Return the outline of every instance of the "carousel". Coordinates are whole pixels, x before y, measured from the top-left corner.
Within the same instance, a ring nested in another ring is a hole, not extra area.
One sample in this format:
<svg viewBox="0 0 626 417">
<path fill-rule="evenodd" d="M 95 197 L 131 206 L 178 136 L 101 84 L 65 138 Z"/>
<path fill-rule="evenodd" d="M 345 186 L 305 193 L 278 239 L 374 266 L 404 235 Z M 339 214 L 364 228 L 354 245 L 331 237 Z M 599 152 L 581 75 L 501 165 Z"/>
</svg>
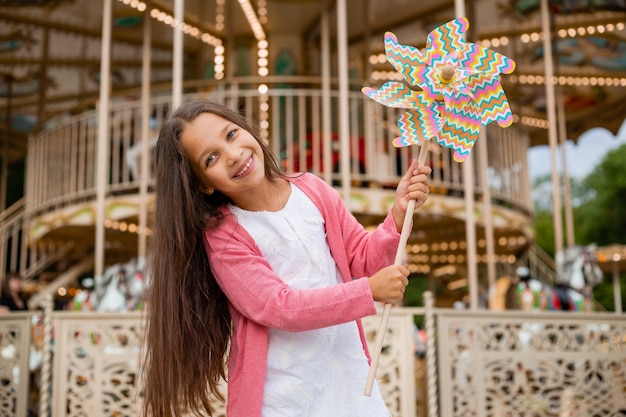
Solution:
<svg viewBox="0 0 626 417">
<path fill-rule="evenodd" d="M 193 97 L 206 97 L 242 111 L 257 127 L 276 153 L 286 172 L 311 171 L 337 187 L 357 219 L 367 227 L 377 224 L 389 206 L 397 180 L 421 147 L 392 147 L 393 140 L 401 134 L 397 122 L 403 111 L 375 103 L 360 91 L 364 87 L 378 88 L 390 81 L 404 82 L 385 54 L 385 32 L 393 32 L 401 44 L 424 50 L 429 31 L 455 18 L 459 6 L 453 2 L 378 1 L 259 0 L 113 1 L 44 1 L 0 0 L 0 150 L 2 154 L 1 260 L 7 270 L 20 270 L 34 295 L 33 306 L 48 292 L 68 301 L 83 288 L 84 277 L 94 278 L 101 301 L 110 285 L 119 289 L 115 309 L 140 308 L 143 263 L 150 237 L 151 186 L 150 153 L 165 115 L 178 104 Z M 415 279 L 426 279 L 440 307 L 460 301 L 472 308 L 487 307 L 489 290 L 504 276 L 512 277 L 522 264 L 547 281 L 560 275 L 556 264 L 543 260 L 532 233 L 533 206 L 526 153 L 531 146 L 550 144 L 556 162 L 558 146 L 599 125 L 616 134 L 626 113 L 626 6 L 614 1 L 598 1 L 592 6 L 566 1 L 549 2 L 543 11 L 541 1 L 481 1 L 469 3 L 463 13 L 471 23 L 465 37 L 514 60 L 516 69 L 499 77 L 513 116 L 507 129 L 493 123 L 483 127 L 470 158 L 459 163 L 452 150 L 429 142 L 427 163 L 433 168 L 430 200 L 413 217 L 414 224 L 406 245 L 407 262 Z M 24 171 L 23 192 L 9 194 L 9 172 Z M 558 247 L 576 246 L 560 232 L 561 219 L 556 218 Z M 554 193 L 562 187 L 553 175 Z"/>
<path fill-rule="evenodd" d="M 151 236 L 154 177 L 151 168 L 152 151 L 167 113 L 187 99 L 206 98 L 243 113 L 269 144 L 286 173 L 309 171 L 334 186 L 358 221 L 368 228 L 378 224 L 393 202 L 395 186 L 413 159 L 433 167 L 429 201 L 406 219 L 396 261 L 406 263 L 424 296 L 424 307 L 395 308 L 389 323 L 387 304 L 379 324 L 376 316 L 363 319 L 373 359 L 367 383 L 372 384 L 380 356 L 380 383 L 394 416 L 455 416 L 518 413 L 573 415 L 577 409 L 597 415 L 624 412 L 624 322 L 620 314 L 604 314 L 588 299 L 592 289 L 607 273 L 613 276 L 616 312 L 621 314 L 620 277 L 626 257 L 623 246 L 580 246 L 574 240 L 564 143 L 598 126 L 617 134 L 626 113 L 626 6 L 622 0 L 524 0 L 429 1 L 387 0 L 0 0 L 0 265 L 23 276 L 32 312 L 0 316 L 3 389 L 0 415 L 22 415 L 37 402 L 41 415 L 134 415 L 142 328 L 144 289 L 150 280 L 145 263 Z M 551 147 L 556 260 L 549 257 L 535 243 L 528 149 L 542 144 Z M 472 141 L 454 143 L 453 129 L 471 131 Z M 412 70 L 423 55 L 442 68 Z M 466 110 L 468 88 L 481 104 Z M 595 311 L 592 315 L 539 310 Z M 415 144 L 407 133 L 425 136 Z M 497 76 L 469 78 L 490 71 Z M 429 79 L 429 83 L 414 82 L 419 75 Z M 414 110 L 430 108 L 428 117 Z M 455 48 L 475 45 L 458 54 Z"/>
</svg>

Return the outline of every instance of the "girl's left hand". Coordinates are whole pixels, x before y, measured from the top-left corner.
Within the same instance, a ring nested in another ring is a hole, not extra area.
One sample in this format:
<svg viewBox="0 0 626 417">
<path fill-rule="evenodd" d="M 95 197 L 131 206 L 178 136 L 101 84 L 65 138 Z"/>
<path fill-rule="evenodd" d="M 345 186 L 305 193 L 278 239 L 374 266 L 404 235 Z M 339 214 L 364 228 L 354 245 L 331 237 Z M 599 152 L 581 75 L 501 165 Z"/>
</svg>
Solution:
<svg viewBox="0 0 626 417">
<path fill-rule="evenodd" d="M 429 194 L 429 176 L 433 170 L 427 166 L 418 166 L 416 160 L 413 160 L 405 175 L 401 179 L 397 187 L 395 200 L 392 209 L 392 213 L 399 232 L 401 231 L 406 211 L 410 200 L 416 200 L 415 209 L 419 208 L 427 199 Z"/>
</svg>

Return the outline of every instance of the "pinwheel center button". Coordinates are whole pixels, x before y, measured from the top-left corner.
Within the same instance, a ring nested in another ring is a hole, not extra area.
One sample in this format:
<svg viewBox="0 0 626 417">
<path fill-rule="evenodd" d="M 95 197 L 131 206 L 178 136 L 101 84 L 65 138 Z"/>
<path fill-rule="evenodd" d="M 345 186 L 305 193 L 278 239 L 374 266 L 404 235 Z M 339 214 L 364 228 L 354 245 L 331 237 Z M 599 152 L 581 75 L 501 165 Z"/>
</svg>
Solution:
<svg viewBox="0 0 626 417">
<path fill-rule="evenodd" d="M 455 69 L 454 65 L 446 64 L 441 69 L 439 73 L 439 78 L 442 83 L 448 84 L 454 80 L 455 74 Z"/>
</svg>

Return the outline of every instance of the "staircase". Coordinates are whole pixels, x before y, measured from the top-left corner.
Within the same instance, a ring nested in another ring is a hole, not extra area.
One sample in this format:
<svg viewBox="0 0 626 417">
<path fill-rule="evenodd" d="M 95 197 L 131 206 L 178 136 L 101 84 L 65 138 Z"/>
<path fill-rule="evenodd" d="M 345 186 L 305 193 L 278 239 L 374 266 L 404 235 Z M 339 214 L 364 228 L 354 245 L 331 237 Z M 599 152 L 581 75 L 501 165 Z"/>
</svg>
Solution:
<svg viewBox="0 0 626 417">
<path fill-rule="evenodd" d="M 533 242 L 529 247 L 526 257 L 532 277 L 536 278 L 543 283 L 550 285 L 554 285 L 556 276 L 556 265 L 555 260 L 540 247 Z"/>
<path fill-rule="evenodd" d="M 62 242 L 44 239 L 39 240 L 35 244 L 31 244 L 28 233 L 29 229 L 25 208 L 25 198 L 22 198 L 0 213 L 0 265 L 5 265 L 5 272 L 12 271 L 18 272 L 24 280 L 24 284 L 32 283 L 38 275 L 50 266 L 61 259 L 73 248 L 74 244 L 70 241 Z"/>
</svg>

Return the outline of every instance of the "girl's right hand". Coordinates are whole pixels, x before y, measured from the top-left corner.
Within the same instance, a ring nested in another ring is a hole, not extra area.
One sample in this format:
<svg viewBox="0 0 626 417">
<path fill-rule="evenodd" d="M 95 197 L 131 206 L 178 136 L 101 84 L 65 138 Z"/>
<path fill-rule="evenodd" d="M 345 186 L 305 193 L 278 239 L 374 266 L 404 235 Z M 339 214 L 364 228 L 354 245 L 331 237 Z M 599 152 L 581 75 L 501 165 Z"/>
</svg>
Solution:
<svg viewBox="0 0 626 417">
<path fill-rule="evenodd" d="M 405 290 L 405 289 L 408 284 L 408 276 L 410 271 L 405 267 L 401 265 L 391 265 L 380 270 L 372 276 L 368 278 L 374 300 L 377 301 L 387 303 L 392 303 L 402 300 Z"/>
</svg>

